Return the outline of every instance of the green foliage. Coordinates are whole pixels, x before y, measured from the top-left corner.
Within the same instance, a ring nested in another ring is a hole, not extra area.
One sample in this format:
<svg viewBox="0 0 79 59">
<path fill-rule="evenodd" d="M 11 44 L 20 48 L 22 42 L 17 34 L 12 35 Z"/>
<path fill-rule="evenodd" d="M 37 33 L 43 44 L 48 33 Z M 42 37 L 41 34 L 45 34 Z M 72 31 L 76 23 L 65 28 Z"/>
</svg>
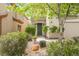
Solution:
<svg viewBox="0 0 79 59">
<path fill-rule="evenodd" d="M 57 17 L 58 15 L 57 11 L 58 13 L 58 8 L 57 3 L 48 3 L 49 5 L 48 7 L 47 3 L 27 3 L 29 4 L 25 3 L 17 3 L 19 4 L 15 4 L 11 6 L 11 5 L 6 8 L 12 11 L 17 12 L 28 17 L 30 17 L 36 19 L 40 18 L 41 17 L 47 17 L 48 16 L 50 18 L 54 17 L 53 16 Z M 61 4 L 60 7 L 60 13 L 61 11 L 60 15 L 61 17 L 65 17 L 68 9 L 69 4 L 70 5 L 70 9 L 68 13 L 70 15 L 77 15 L 79 12 L 79 5 L 78 7 L 79 4 L 77 3 L 59 3 Z M 15 5 L 16 5 L 16 6 L 15 7 Z M 50 7 L 49 8 L 49 6 L 50 6 Z"/>
<path fill-rule="evenodd" d="M 75 42 L 79 42 L 79 35 L 78 37 L 74 37 L 72 38 Z"/>
<path fill-rule="evenodd" d="M 32 39 L 36 40 L 37 36 L 33 36 Z"/>
<path fill-rule="evenodd" d="M 49 43 L 47 50 L 49 56 L 78 56 L 79 54 L 79 42 L 75 42 L 74 40 L 67 40 L 65 41 L 61 42 L 63 43 L 57 42 L 55 42 Z"/>
<path fill-rule="evenodd" d="M 47 15 L 47 11 L 46 4 L 42 3 L 31 3 L 27 5 L 26 8 L 28 8 L 25 14 L 27 15 L 25 16 L 28 16 L 37 20 L 38 19 L 41 17 L 46 17 Z M 37 6 L 38 6 L 38 7 L 37 8 Z"/>
<path fill-rule="evenodd" d="M 58 32 L 58 27 L 57 26 L 53 26 L 49 28 L 50 30 L 50 32 L 55 33 L 53 32 Z"/>
<path fill-rule="evenodd" d="M 30 17 L 36 19 L 40 18 L 41 17 L 46 17 L 47 15 L 46 16 L 47 12 L 47 9 L 45 4 L 41 3 L 32 3 L 26 4 L 28 3 L 24 4 L 26 3 L 19 3 L 14 5 L 16 5 L 15 8 L 12 4 L 12 6 L 9 6 L 6 8 L 12 11 L 17 12 L 25 16 Z M 37 6 L 38 6 L 38 7 L 37 8 Z M 44 7 L 45 7 L 45 8 L 44 9 Z"/>
<path fill-rule="evenodd" d="M 36 19 L 37 19 L 41 17 L 45 17 L 46 19 L 47 15 L 50 19 L 51 18 L 54 16 L 54 17 L 58 17 L 58 4 L 56 3 L 48 3 L 49 5 L 48 7 L 47 3 L 27 3 L 29 4 L 25 3 L 17 3 L 19 4 L 15 4 L 11 6 L 11 5 L 6 8 L 12 11 L 17 12 L 25 16 L 30 17 Z M 70 9 L 68 13 L 68 15 L 77 15 L 79 12 L 79 5 L 78 7 L 79 4 L 77 3 L 60 3 L 60 17 L 65 17 L 69 6 L 70 4 Z M 15 5 L 16 5 L 16 6 L 15 7 Z M 50 6 L 50 7 L 49 8 L 49 6 Z"/>
<path fill-rule="evenodd" d="M 44 25 L 42 30 L 43 30 L 44 33 L 47 33 L 48 29 L 48 26 Z"/>
<path fill-rule="evenodd" d="M 22 32 L 12 32 L 14 33 L 9 33 L 5 35 L 2 35 L 0 38 L 0 55 L 4 56 L 8 55 L 6 56 L 20 56 L 25 53 L 24 52 L 24 51 L 26 47 L 28 39 L 28 35 L 26 33 Z"/>
<path fill-rule="evenodd" d="M 33 25 L 28 25 L 25 30 L 25 32 L 33 36 L 34 36 L 36 31 L 36 27 Z"/>
<path fill-rule="evenodd" d="M 39 41 L 41 42 L 39 43 L 41 48 L 46 47 L 46 41 L 42 40 L 43 41 Z"/>
</svg>

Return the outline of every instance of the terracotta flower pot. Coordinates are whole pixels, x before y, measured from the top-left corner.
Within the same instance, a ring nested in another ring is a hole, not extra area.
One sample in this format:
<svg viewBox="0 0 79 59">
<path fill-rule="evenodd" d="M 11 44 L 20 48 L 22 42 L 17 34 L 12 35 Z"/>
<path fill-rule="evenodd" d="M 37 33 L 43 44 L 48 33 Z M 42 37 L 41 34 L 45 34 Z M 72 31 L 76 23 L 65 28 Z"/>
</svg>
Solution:
<svg viewBox="0 0 79 59">
<path fill-rule="evenodd" d="M 32 47 L 32 51 L 36 51 L 39 50 L 39 44 L 33 44 Z"/>
</svg>

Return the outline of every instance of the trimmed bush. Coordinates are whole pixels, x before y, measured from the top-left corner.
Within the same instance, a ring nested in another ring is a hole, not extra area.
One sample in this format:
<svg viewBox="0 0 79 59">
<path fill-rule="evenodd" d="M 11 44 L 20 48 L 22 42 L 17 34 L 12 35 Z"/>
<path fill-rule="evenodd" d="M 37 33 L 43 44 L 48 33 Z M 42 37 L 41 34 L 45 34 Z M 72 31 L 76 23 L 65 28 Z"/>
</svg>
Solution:
<svg viewBox="0 0 79 59">
<path fill-rule="evenodd" d="M 75 42 L 79 42 L 79 37 L 72 37 L 72 38 Z"/>
<path fill-rule="evenodd" d="M 22 56 L 20 55 L 24 54 L 24 50 L 25 50 L 27 44 L 28 36 L 26 33 L 18 32 L 12 32 L 14 33 L 9 33 L 6 35 L 1 36 L 0 39 L 0 55 L 4 56 L 8 55 L 9 56 Z"/>
<path fill-rule="evenodd" d="M 46 41 L 43 40 L 39 42 L 41 48 L 46 47 Z"/>
<path fill-rule="evenodd" d="M 42 31 L 43 31 L 45 38 L 46 36 L 46 34 L 48 30 L 48 26 L 44 25 L 43 26 Z"/>
<path fill-rule="evenodd" d="M 32 39 L 35 39 L 33 40 L 37 39 L 37 36 L 33 36 Z"/>
<path fill-rule="evenodd" d="M 33 25 L 28 25 L 25 30 L 25 32 L 33 36 L 34 36 L 36 31 L 36 27 Z"/>
<path fill-rule="evenodd" d="M 63 43 L 57 42 L 53 42 L 48 45 L 47 52 L 49 56 L 78 56 L 79 54 L 79 42 L 77 43 L 73 40 L 68 40 L 66 41 L 61 42 Z"/>
<path fill-rule="evenodd" d="M 44 25 L 42 30 L 43 30 L 44 33 L 47 33 L 48 29 L 48 26 Z"/>
<path fill-rule="evenodd" d="M 28 33 L 28 41 L 32 41 L 32 35 L 29 35 Z"/>
<path fill-rule="evenodd" d="M 35 44 L 36 42 L 37 36 L 33 36 L 32 39 Z"/>
<path fill-rule="evenodd" d="M 49 28 L 51 30 L 49 31 L 53 33 L 58 32 L 58 27 L 57 26 L 53 26 Z"/>
</svg>

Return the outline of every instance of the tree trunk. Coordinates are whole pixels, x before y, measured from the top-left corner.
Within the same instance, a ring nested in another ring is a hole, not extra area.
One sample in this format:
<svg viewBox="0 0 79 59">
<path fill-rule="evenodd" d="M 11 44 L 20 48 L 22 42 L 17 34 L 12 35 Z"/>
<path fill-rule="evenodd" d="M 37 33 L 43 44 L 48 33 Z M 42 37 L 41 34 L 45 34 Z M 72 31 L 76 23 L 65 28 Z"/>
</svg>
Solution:
<svg viewBox="0 0 79 59">
<path fill-rule="evenodd" d="M 58 3 L 58 14 L 59 26 L 59 31 L 60 37 L 59 35 L 59 40 L 62 41 L 63 37 L 63 26 L 64 28 L 63 24 L 63 20 L 61 19 L 60 12 L 60 3 Z"/>
<path fill-rule="evenodd" d="M 63 33 L 64 35 L 64 24 L 67 17 L 70 12 L 70 6 L 72 5 L 68 4 L 68 8 L 67 9 L 65 19 L 64 16 L 62 20 L 61 18 L 60 11 L 61 7 L 60 9 L 61 4 L 59 3 L 57 3 L 58 8 L 58 12 L 56 12 L 53 8 L 52 9 L 48 3 L 47 4 L 48 6 L 57 16 L 58 14 L 59 26 L 60 38 L 59 36 L 60 42 L 64 37 Z"/>
<path fill-rule="evenodd" d="M 59 21 L 59 31 L 60 29 L 59 33 L 60 31 L 60 35 L 59 39 L 62 40 L 64 36 L 63 37 L 64 27 L 63 20 L 61 18 Z"/>
</svg>

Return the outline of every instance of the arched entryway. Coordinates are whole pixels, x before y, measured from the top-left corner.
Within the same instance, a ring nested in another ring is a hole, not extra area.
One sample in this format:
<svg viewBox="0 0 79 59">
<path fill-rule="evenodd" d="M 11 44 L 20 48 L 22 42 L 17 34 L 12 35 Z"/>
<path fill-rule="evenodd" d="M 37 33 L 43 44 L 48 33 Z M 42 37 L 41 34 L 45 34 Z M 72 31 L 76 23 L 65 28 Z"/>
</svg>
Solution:
<svg viewBox="0 0 79 59">
<path fill-rule="evenodd" d="M 43 33 L 42 28 L 44 24 L 45 26 L 46 22 L 46 18 L 41 18 L 37 20 L 32 19 L 32 24 L 36 25 L 36 36 L 43 36 Z"/>
</svg>

